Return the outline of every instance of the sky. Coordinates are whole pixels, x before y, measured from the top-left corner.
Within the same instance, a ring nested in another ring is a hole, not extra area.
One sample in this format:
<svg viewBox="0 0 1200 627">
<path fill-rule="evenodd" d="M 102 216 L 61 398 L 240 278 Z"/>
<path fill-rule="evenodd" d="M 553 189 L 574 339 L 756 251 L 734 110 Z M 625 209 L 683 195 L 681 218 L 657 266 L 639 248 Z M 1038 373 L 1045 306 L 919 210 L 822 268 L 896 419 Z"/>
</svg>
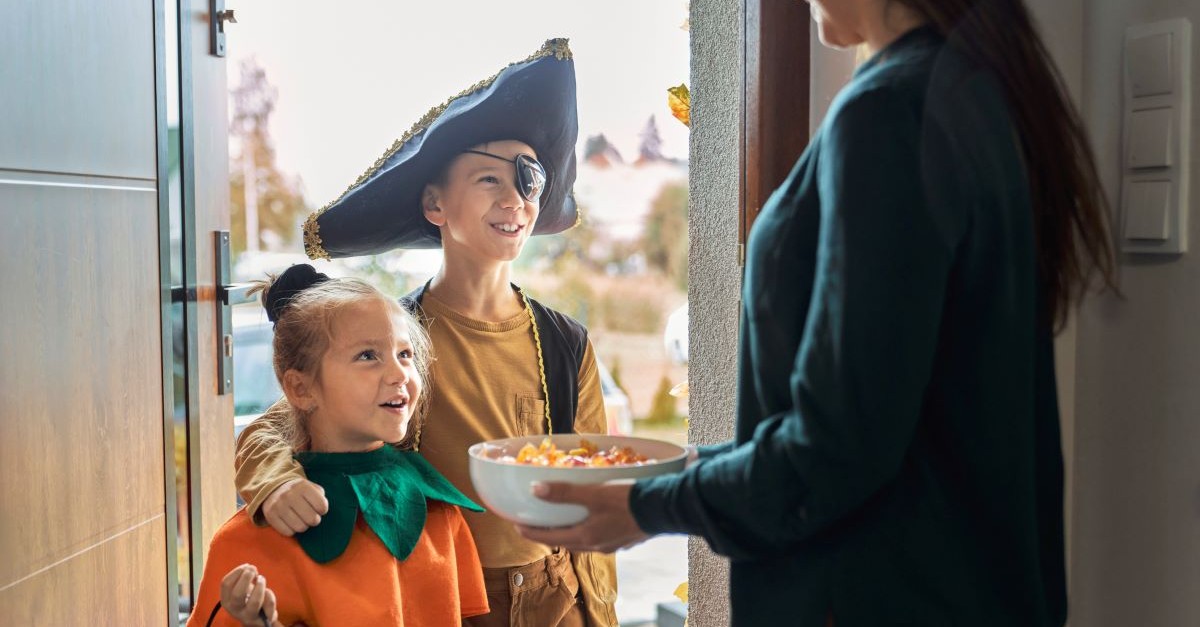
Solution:
<svg viewBox="0 0 1200 627">
<path fill-rule="evenodd" d="M 278 91 L 277 106 L 270 125 L 281 171 L 302 177 L 307 201 L 317 208 L 339 195 L 428 109 L 540 48 L 546 38 L 569 37 L 576 64 L 580 123 L 579 154 L 587 137 L 602 131 L 628 160 L 637 156 L 638 133 L 654 113 L 667 157 L 687 158 L 687 128 L 670 116 L 665 89 L 688 81 L 689 47 L 686 0 L 522 0 L 518 1 L 448 0 L 423 1 L 373 0 L 253 0 L 236 6 L 237 23 L 226 26 L 230 85 L 238 83 L 240 61 L 254 56 Z"/>
</svg>

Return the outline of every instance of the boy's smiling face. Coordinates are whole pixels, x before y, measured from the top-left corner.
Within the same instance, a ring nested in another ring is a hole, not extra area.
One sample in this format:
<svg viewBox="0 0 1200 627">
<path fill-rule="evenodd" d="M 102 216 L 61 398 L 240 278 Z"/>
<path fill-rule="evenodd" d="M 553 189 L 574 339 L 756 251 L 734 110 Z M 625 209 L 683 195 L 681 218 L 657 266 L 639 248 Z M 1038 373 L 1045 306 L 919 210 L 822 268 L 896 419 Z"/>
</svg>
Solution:
<svg viewBox="0 0 1200 627">
<path fill-rule="evenodd" d="M 447 256 L 468 256 L 483 261 L 511 261 L 518 256 L 530 235 L 539 213 L 539 203 L 524 199 L 517 189 L 515 158 L 522 154 L 537 158 L 535 151 L 525 143 L 514 140 L 504 140 L 479 145 L 472 148 L 495 156 L 463 153 L 452 161 L 442 182 L 427 185 L 422 197 L 423 210 L 427 219 L 441 230 L 443 248 Z"/>
</svg>

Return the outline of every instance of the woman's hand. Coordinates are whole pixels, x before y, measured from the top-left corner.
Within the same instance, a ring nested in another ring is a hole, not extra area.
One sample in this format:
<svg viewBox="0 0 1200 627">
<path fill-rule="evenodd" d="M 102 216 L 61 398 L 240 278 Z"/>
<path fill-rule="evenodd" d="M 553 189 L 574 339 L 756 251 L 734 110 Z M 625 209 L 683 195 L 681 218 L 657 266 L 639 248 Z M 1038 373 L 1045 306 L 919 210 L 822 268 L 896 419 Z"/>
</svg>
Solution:
<svg viewBox="0 0 1200 627">
<path fill-rule="evenodd" d="M 633 481 L 627 480 L 602 484 L 538 483 L 533 484 L 533 495 L 548 502 L 579 504 L 589 509 L 589 517 L 575 526 L 559 528 L 544 528 L 516 525 L 520 534 L 530 540 L 552 546 L 562 546 L 574 551 L 596 551 L 608 553 L 640 543 L 651 537 L 639 528 L 629 508 L 628 502 Z"/>
<path fill-rule="evenodd" d="M 266 585 L 265 577 L 259 574 L 253 565 L 244 564 L 233 569 L 222 579 L 220 599 L 221 607 L 237 620 L 247 627 L 283 627 L 278 621 L 275 595 Z"/>
<path fill-rule="evenodd" d="M 263 516 L 267 523 L 279 533 L 288 537 L 302 532 L 320 523 L 321 516 L 327 513 L 329 506 L 322 487 L 306 479 L 294 479 L 282 485 L 270 494 L 264 502 L 262 509 Z"/>
</svg>

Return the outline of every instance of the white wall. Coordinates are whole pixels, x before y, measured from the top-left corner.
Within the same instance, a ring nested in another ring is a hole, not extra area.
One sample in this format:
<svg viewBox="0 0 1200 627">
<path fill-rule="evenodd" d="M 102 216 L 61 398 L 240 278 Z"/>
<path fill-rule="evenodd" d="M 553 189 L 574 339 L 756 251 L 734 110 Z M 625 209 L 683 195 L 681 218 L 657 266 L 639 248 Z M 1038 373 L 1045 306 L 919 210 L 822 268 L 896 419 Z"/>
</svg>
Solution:
<svg viewBox="0 0 1200 627">
<path fill-rule="evenodd" d="M 1200 445 L 1200 253 L 1193 244 L 1193 252 L 1177 258 L 1123 257 L 1119 271 L 1125 300 L 1109 296 L 1091 299 L 1079 312 L 1077 329 L 1073 541 L 1071 595 L 1073 625 L 1095 627 L 1136 625 L 1149 627 L 1200 626 Z M 1122 42 L 1126 26 L 1182 16 L 1200 28 L 1200 3 L 1195 0 L 1086 0 L 1084 7 L 1083 96 L 1085 119 L 1096 149 L 1101 173 L 1110 199 L 1119 198 L 1119 171 Z M 1200 221 L 1192 209 L 1191 241 L 1200 241 Z M 1200 153 L 1200 133 L 1193 133 L 1192 154 Z M 1193 163 L 1191 186 L 1196 190 L 1200 177 Z M 1193 77 L 1193 90 L 1200 91 L 1200 82 Z"/>
</svg>

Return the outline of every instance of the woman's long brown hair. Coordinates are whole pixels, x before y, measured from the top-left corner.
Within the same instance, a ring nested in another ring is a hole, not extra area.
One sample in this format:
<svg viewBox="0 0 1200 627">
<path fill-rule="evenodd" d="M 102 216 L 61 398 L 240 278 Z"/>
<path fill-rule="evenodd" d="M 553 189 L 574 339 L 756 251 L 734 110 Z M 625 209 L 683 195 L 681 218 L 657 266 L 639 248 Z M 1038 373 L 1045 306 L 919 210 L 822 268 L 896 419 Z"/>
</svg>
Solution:
<svg viewBox="0 0 1200 627">
<path fill-rule="evenodd" d="M 1070 100 L 1063 81 L 1035 29 L 1023 0 L 895 0 L 928 19 L 956 47 L 973 61 L 994 72 L 1005 89 L 1021 140 L 1033 206 L 1038 270 L 1042 291 L 1043 315 L 1058 331 L 1066 324 L 1071 306 L 1083 297 L 1096 273 L 1100 274 L 1104 287 L 1117 292 L 1115 260 L 1108 230 L 1109 205 L 1102 188 L 1091 146 L 1080 118 Z"/>
</svg>

